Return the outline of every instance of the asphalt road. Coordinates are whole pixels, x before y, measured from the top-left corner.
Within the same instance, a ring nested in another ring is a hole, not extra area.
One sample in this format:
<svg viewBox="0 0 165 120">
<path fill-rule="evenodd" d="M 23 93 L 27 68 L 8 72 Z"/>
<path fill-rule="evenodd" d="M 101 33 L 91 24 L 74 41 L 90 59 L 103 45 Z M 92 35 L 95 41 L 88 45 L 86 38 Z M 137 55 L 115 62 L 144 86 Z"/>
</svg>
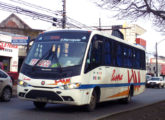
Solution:
<svg viewBox="0 0 165 120">
<path fill-rule="evenodd" d="M 113 101 L 104 103 L 100 103 L 94 112 L 86 112 L 84 108 L 82 107 L 70 106 L 66 105 L 52 104 L 48 104 L 44 110 L 38 110 L 34 107 L 32 102 L 30 101 L 19 100 L 18 98 L 11 98 L 13 99 L 9 102 L 0 102 L 0 120 L 95 120 L 103 116 L 104 116 L 118 112 L 125 110 L 134 108 L 154 103 L 160 101 L 165 100 L 165 89 L 159 89 L 156 88 L 152 89 L 146 89 L 146 90 L 143 94 L 133 97 L 133 102 L 132 102 L 129 104 L 121 104 L 117 101 Z"/>
</svg>

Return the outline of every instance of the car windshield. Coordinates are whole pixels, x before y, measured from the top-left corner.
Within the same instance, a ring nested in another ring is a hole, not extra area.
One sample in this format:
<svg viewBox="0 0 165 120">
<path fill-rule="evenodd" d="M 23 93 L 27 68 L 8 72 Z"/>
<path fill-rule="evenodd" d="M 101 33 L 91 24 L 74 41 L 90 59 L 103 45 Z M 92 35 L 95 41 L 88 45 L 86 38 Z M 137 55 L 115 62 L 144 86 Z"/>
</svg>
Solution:
<svg viewBox="0 0 165 120">
<path fill-rule="evenodd" d="M 147 74 L 146 79 L 150 79 L 152 77 L 148 75 Z"/>
<path fill-rule="evenodd" d="M 25 61 L 25 64 L 27 64 L 34 67 L 34 66 L 48 68 L 55 68 L 60 67 L 60 68 L 72 66 L 80 65 L 82 62 L 87 44 L 89 38 L 90 32 L 79 32 L 72 31 L 66 32 L 54 32 L 41 34 L 35 41 Z"/>
<path fill-rule="evenodd" d="M 156 81 L 160 81 L 161 79 L 157 77 L 153 77 L 149 80 Z"/>
</svg>

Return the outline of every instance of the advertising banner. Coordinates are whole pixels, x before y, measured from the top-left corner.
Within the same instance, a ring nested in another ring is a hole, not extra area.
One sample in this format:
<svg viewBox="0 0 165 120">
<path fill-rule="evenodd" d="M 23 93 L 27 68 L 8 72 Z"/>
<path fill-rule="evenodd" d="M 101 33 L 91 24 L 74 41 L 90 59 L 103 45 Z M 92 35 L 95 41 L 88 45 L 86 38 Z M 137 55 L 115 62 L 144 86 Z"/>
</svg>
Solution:
<svg viewBox="0 0 165 120">
<path fill-rule="evenodd" d="M 12 37 L 7 35 L 1 34 L 0 35 L 0 41 L 7 42 L 11 42 L 12 41 Z"/>
<path fill-rule="evenodd" d="M 30 37 L 22 37 L 18 36 L 20 37 L 12 37 L 12 44 L 17 45 L 27 45 L 30 39 Z"/>
</svg>

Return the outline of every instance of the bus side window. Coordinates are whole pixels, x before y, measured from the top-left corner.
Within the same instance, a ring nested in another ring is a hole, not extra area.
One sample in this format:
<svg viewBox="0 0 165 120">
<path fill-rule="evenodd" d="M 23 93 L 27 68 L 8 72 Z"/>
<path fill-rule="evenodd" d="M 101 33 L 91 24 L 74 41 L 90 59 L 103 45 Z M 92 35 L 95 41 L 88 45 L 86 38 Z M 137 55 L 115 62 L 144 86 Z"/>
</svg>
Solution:
<svg viewBox="0 0 165 120">
<path fill-rule="evenodd" d="M 142 69 L 145 70 L 146 68 L 145 56 L 146 58 L 145 53 L 144 51 L 140 51 L 142 52 L 142 62 L 141 60 L 142 64 Z"/>
<path fill-rule="evenodd" d="M 128 65 L 131 69 L 133 65 L 132 59 L 133 59 L 132 49 L 130 47 L 128 50 Z"/>
<path fill-rule="evenodd" d="M 139 69 L 140 69 L 140 65 L 141 67 L 140 63 L 141 59 L 140 61 L 140 50 L 136 50 L 136 68 Z"/>
<path fill-rule="evenodd" d="M 120 43 L 118 43 L 117 46 L 117 52 L 116 50 L 117 54 L 117 66 L 121 67 L 122 65 L 122 49 Z"/>
<path fill-rule="evenodd" d="M 122 66 L 127 67 L 128 67 L 128 51 L 127 46 L 124 46 L 123 51 L 123 55 L 124 65 Z"/>
<path fill-rule="evenodd" d="M 117 49 L 116 44 L 112 39 L 111 44 L 112 49 L 111 47 L 111 49 L 112 53 L 111 51 L 112 55 L 112 66 L 116 66 L 117 64 L 116 60 L 117 62 L 117 51 L 116 53 Z"/>
<path fill-rule="evenodd" d="M 140 68 L 144 70 L 146 69 L 145 54 L 145 52 L 144 51 L 140 51 L 140 56 L 141 54 L 140 59 L 140 63 L 141 67 Z"/>
<path fill-rule="evenodd" d="M 106 40 L 105 39 L 104 48 L 105 54 L 104 52 L 105 58 L 105 64 L 107 65 L 111 65 L 111 45 L 110 41 Z"/>
<path fill-rule="evenodd" d="M 134 48 L 133 50 L 133 59 L 132 57 L 133 68 L 137 68 L 136 65 L 136 53 Z"/>
<path fill-rule="evenodd" d="M 124 54 L 123 52 L 124 57 L 123 55 L 124 59 L 123 57 L 124 61 L 124 67 L 128 68 L 132 68 L 132 50 L 129 46 L 125 45 L 124 46 L 123 50 Z"/>
</svg>

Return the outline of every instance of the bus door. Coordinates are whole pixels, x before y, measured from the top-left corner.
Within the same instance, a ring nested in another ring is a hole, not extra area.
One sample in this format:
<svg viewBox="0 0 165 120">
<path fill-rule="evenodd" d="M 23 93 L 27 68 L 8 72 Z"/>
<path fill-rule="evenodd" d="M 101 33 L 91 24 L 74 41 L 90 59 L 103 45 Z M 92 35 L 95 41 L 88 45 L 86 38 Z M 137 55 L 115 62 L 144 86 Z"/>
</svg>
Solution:
<svg viewBox="0 0 165 120">
<path fill-rule="evenodd" d="M 103 65 L 103 40 L 101 36 L 97 35 L 96 35 L 94 36 L 93 36 L 89 50 L 87 58 L 85 71 L 89 77 L 90 81 L 89 80 L 89 84 L 94 84 L 100 86 L 102 84 L 103 84 L 105 76 L 105 67 Z"/>
</svg>

